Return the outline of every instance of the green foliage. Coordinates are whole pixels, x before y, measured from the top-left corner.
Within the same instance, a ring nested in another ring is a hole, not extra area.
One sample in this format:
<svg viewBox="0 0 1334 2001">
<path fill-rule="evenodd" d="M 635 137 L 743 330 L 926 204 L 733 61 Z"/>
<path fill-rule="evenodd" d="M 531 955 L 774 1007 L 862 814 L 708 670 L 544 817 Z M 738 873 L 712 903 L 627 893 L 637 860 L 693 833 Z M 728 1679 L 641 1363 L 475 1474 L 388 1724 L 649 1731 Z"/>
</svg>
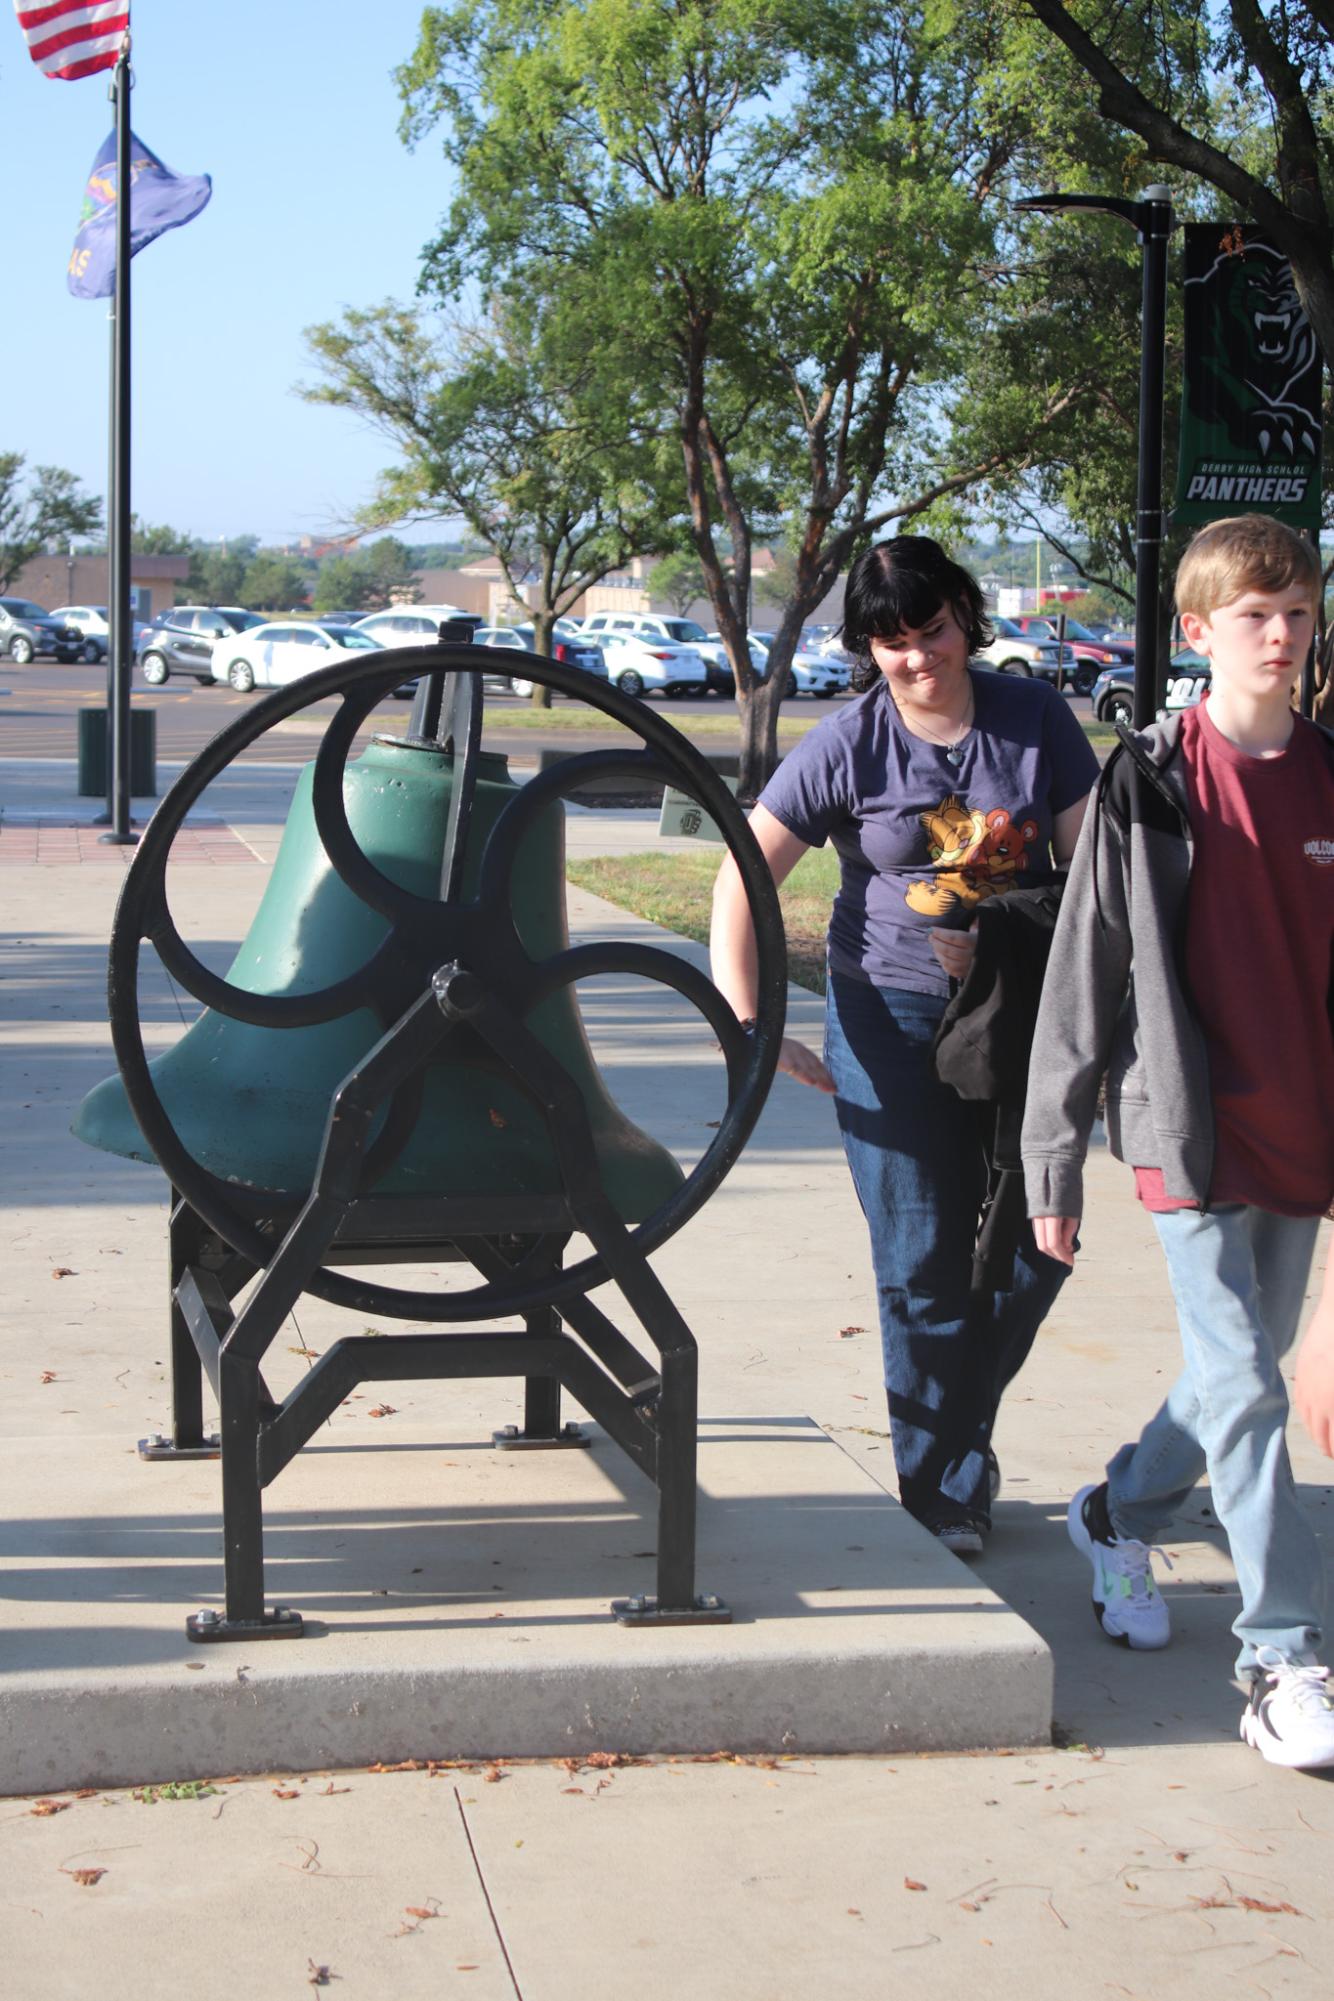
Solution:
<svg viewBox="0 0 1334 2001">
<path fill-rule="evenodd" d="M 37 466 L 25 477 L 26 456 L 16 452 L 0 452 L 0 592 L 8 591 L 29 559 L 53 545 L 64 546 L 72 539 L 97 532 L 101 526 L 101 501 L 83 491 L 75 475 L 55 466 Z"/>
<path fill-rule="evenodd" d="M 305 605 L 311 582 L 311 568 L 277 550 L 261 549 L 246 564 L 236 602 L 253 610 L 287 611 Z"/>
<path fill-rule="evenodd" d="M 148 524 L 136 515 L 131 515 L 131 548 L 136 553 L 152 555 L 190 554 L 194 545 L 190 536 L 165 524 Z"/>
<path fill-rule="evenodd" d="M 421 555 L 396 538 L 387 535 L 360 549 L 324 559 L 314 585 L 311 602 L 316 613 L 338 609 L 379 610 L 390 604 L 416 602 L 421 597 L 414 571 Z"/>
<path fill-rule="evenodd" d="M 793 558 L 777 643 L 780 668 L 811 610 L 866 539 L 892 521 L 954 526 L 960 494 L 1030 453 L 1052 397 L 1029 395 L 974 455 L 946 400 L 947 386 L 968 374 L 996 316 L 998 243 L 1006 181 L 1031 133 L 1025 98 L 985 88 L 1003 34 L 987 6 L 959 0 L 886 8 L 869 0 L 542 0 L 465 0 L 424 13 L 418 47 L 399 75 L 410 143 L 438 130 L 460 192 L 425 260 L 423 289 L 446 303 L 475 283 L 511 305 L 560 281 L 551 319 L 583 353 L 632 436 L 659 438 L 676 452 L 692 543 L 735 668 L 747 727 L 746 766 L 772 762 L 781 671 L 756 686 L 744 640 L 753 538 L 783 531 Z"/>
<path fill-rule="evenodd" d="M 191 566 L 185 585 L 177 585 L 177 601 L 187 603 L 240 604 L 247 570 L 259 549 L 258 537 L 247 535 L 216 546 L 195 543 L 191 553 Z"/>
<path fill-rule="evenodd" d="M 496 299 L 484 322 L 445 334 L 424 311 L 394 304 L 346 312 L 341 322 L 309 328 L 306 338 L 325 380 L 305 392 L 309 399 L 355 410 L 382 431 L 400 454 L 364 515 L 367 525 L 458 516 L 498 559 L 515 598 L 526 598 L 533 615 L 538 651 L 549 651 L 552 624 L 603 576 L 674 537 L 670 504 L 663 499 L 662 451 L 654 440 L 635 433 L 633 379 L 613 380 L 609 357 L 591 355 L 581 314 L 563 309 L 535 283 L 522 298 Z"/>
<path fill-rule="evenodd" d="M 133 1789 L 133 1798 L 140 1803 L 152 1805 L 162 1802 L 192 1801 L 214 1795 L 218 1792 L 218 1788 L 208 1781 L 188 1781 L 148 1785 Z"/>
<path fill-rule="evenodd" d="M 693 603 L 708 596 L 708 580 L 697 556 L 689 550 L 677 550 L 662 558 L 654 567 L 648 579 L 649 590 L 655 598 L 666 599 L 678 615 L 684 615 Z"/>
</svg>

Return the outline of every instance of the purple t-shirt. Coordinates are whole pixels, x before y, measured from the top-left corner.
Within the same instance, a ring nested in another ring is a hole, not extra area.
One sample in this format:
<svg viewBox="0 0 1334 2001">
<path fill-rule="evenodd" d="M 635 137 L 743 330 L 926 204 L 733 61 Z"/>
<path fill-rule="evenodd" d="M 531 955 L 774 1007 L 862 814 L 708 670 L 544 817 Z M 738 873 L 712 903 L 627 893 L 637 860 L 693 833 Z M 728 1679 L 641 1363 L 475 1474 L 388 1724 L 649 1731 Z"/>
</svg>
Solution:
<svg viewBox="0 0 1334 2001">
<path fill-rule="evenodd" d="M 818 724 L 782 761 L 759 801 L 800 840 L 815 847 L 831 839 L 841 862 L 841 884 L 831 915 L 828 946 L 831 969 L 889 987 L 947 995 L 950 983 L 930 948 L 932 927 L 968 928 L 982 899 L 1050 880 L 1052 818 L 1088 793 L 1098 775 L 1098 759 L 1063 697 L 1042 681 L 971 668 L 976 718 L 955 765 L 944 749 L 906 731 L 883 681 Z"/>
</svg>

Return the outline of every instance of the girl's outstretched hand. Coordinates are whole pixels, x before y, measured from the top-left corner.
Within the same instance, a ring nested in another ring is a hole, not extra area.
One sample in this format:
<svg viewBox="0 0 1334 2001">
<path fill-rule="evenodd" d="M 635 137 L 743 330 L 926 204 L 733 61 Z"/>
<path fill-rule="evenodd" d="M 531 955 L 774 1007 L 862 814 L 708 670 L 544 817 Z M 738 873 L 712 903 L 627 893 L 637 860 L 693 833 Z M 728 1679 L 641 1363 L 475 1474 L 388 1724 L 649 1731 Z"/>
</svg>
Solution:
<svg viewBox="0 0 1334 2001">
<path fill-rule="evenodd" d="M 833 1078 L 819 1057 L 802 1043 L 786 1036 L 781 1042 L 778 1064 L 778 1069 L 798 1082 L 828 1094 L 834 1094 L 836 1090 Z"/>
</svg>

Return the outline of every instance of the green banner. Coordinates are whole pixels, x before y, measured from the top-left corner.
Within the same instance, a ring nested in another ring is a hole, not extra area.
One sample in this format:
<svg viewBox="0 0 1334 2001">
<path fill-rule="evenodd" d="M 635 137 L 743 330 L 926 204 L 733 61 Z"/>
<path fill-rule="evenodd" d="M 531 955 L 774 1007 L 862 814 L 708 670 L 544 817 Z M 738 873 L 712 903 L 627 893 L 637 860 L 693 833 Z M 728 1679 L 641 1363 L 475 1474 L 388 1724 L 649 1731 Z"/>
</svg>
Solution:
<svg viewBox="0 0 1334 2001">
<path fill-rule="evenodd" d="M 1188 525 L 1248 511 L 1273 515 L 1299 528 L 1319 529 L 1321 506 L 1321 418 L 1322 358 L 1294 285 L 1290 263 L 1254 226 L 1246 224 L 1192 224 L 1185 226 L 1184 359 L 1180 452 L 1174 520 Z"/>
</svg>

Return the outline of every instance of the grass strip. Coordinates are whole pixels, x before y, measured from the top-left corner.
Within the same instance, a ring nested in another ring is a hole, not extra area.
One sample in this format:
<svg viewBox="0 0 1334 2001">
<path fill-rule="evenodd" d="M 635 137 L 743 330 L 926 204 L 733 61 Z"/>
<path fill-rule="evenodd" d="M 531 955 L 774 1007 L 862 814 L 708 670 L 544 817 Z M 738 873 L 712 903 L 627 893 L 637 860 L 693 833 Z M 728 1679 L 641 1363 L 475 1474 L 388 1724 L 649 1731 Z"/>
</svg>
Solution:
<svg viewBox="0 0 1334 2001">
<path fill-rule="evenodd" d="M 639 916 L 702 944 L 708 941 L 712 889 L 723 851 L 713 847 L 702 853 L 652 853 L 567 860 L 567 876 L 572 882 Z M 789 980 L 820 994 L 825 991 L 825 938 L 839 874 L 837 858 L 831 850 L 809 850 L 778 891 L 787 938 Z"/>
</svg>

